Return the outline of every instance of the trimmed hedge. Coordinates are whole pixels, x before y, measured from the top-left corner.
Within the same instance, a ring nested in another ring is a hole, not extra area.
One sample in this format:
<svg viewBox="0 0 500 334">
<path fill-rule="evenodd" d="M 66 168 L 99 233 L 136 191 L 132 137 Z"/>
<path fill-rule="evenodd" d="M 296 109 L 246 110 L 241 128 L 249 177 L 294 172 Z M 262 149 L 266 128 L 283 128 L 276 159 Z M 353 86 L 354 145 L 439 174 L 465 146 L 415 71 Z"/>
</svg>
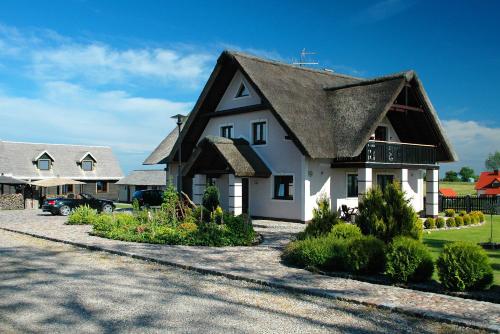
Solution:
<svg viewBox="0 0 500 334">
<path fill-rule="evenodd" d="M 464 225 L 470 225 L 472 224 L 472 220 L 470 216 L 471 215 L 466 214 L 462 216 L 464 221 Z"/>
<path fill-rule="evenodd" d="M 444 209 L 445 216 L 448 217 L 455 217 L 455 210 L 453 209 L 446 209 L 445 211 Z"/>
<path fill-rule="evenodd" d="M 436 226 L 437 228 L 441 228 L 445 227 L 446 223 L 444 218 L 442 217 L 438 217 L 436 220 Z"/>
<path fill-rule="evenodd" d="M 464 226 L 464 221 L 463 217 L 459 216 L 455 217 L 455 220 L 456 226 L 461 227 L 459 226 Z"/>
<path fill-rule="evenodd" d="M 282 255 L 282 258 L 285 262 L 302 267 L 306 267 L 313 266 L 318 268 L 326 266 L 330 261 L 332 257 L 332 244 L 335 240 L 331 238 L 323 236 L 324 237 L 311 238 L 307 238 L 303 240 L 298 240 L 287 244 Z"/>
<path fill-rule="evenodd" d="M 420 282 L 429 280 L 432 276 L 434 269 L 434 264 L 430 253 L 425 245 L 420 242 L 410 238 L 404 237 L 398 237 L 389 245 L 386 257 L 386 273 L 392 280 L 402 282 L 413 281 Z"/>
<path fill-rule="evenodd" d="M 439 279 L 444 287 L 448 289 L 461 291 L 477 289 L 486 289 L 490 287 L 493 282 L 493 270 L 486 253 L 481 247 L 470 242 L 460 241 L 445 245 L 445 246 L 436 263 L 438 270 Z"/>
<path fill-rule="evenodd" d="M 348 239 L 363 236 L 359 227 L 355 225 L 346 223 L 342 223 L 334 226 L 329 234 L 331 237 L 339 239 Z"/>
<path fill-rule="evenodd" d="M 345 260 L 346 269 L 349 271 L 359 273 L 376 273 L 383 272 L 385 267 L 385 244 L 379 239 L 373 236 L 360 236 L 362 237 L 353 238 L 348 241 L 346 251 L 347 252 Z"/>
<path fill-rule="evenodd" d="M 436 223 L 434 218 L 427 218 L 424 223 L 424 227 L 427 229 L 432 229 L 436 228 Z"/>
<path fill-rule="evenodd" d="M 446 225 L 449 227 L 456 227 L 456 223 L 455 218 L 448 218 L 446 221 Z"/>
</svg>

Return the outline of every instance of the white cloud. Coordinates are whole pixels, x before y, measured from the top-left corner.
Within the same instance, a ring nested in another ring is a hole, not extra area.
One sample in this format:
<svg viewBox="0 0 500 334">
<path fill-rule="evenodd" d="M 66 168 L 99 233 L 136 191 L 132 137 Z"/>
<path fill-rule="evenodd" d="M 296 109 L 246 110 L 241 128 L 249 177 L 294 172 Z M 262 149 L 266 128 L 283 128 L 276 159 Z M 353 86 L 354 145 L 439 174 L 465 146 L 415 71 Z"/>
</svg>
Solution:
<svg viewBox="0 0 500 334">
<path fill-rule="evenodd" d="M 169 131 L 175 127 L 174 121 L 169 118 L 176 113 L 188 114 L 193 103 L 175 102 L 164 99 L 145 98 L 132 96 L 123 91 L 106 91 L 102 92 L 85 89 L 80 86 L 64 82 L 50 82 L 45 84 L 37 98 L 29 98 L 16 96 L 0 95 L 0 111 L 2 139 L 31 141 L 33 137 L 38 141 L 48 141 L 58 143 L 66 143 L 96 145 L 110 145 L 120 154 L 125 170 L 139 166 L 146 155 L 150 153 Z"/>
<path fill-rule="evenodd" d="M 36 50 L 32 53 L 34 73 L 41 78 L 49 80 L 83 79 L 96 83 L 122 82 L 131 77 L 141 77 L 155 80 L 159 79 L 168 82 L 175 81 L 179 83 L 188 83 L 188 86 L 197 86 L 207 75 L 209 66 L 213 59 L 212 55 L 205 53 L 186 53 L 181 51 L 161 48 L 151 49 L 131 49 L 120 51 L 103 44 L 93 43 L 85 45 L 78 44 L 70 45 L 64 45 L 54 48 Z"/>
<path fill-rule="evenodd" d="M 353 23 L 358 24 L 366 24 L 373 23 L 387 19 L 400 13 L 406 10 L 415 4 L 413 0 L 382 0 L 366 8 L 357 14 L 353 19 Z"/>
<path fill-rule="evenodd" d="M 474 121 L 446 120 L 442 122 L 448 136 L 459 157 L 459 162 L 443 165 L 443 171 L 452 169 L 457 170 L 464 166 L 472 166 L 477 174 L 484 169 L 484 162 L 488 154 L 500 149 L 500 128 L 489 127 Z"/>
</svg>

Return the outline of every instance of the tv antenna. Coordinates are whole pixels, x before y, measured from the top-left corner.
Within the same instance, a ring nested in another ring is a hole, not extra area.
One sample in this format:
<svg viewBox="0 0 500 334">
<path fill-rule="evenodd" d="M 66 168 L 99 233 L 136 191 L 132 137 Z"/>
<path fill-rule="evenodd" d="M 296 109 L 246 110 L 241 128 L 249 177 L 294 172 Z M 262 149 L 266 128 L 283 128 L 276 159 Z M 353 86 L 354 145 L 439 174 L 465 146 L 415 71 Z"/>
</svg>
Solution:
<svg viewBox="0 0 500 334">
<path fill-rule="evenodd" d="M 317 65 L 320 64 L 316 61 L 312 60 L 308 60 L 308 56 L 317 54 L 314 52 L 307 52 L 305 48 L 303 48 L 300 54 L 300 61 L 291 63 L 294 65 L 297 65 L 301 67 L 304 66 L 308 66 Z"/>
</svg>

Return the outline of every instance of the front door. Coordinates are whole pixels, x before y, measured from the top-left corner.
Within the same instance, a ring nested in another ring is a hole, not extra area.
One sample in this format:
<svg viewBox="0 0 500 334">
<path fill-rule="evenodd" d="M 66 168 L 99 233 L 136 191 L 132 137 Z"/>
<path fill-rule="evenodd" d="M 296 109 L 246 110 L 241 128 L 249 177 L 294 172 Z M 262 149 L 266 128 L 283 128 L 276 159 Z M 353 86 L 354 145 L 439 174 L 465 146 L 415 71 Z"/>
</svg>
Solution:
<svg viewBox="0 0 500 334">
<path fill-rule="evenodd" d="M 247 178 L 242 178 L 242 213 L 246 214 L 248 213 L 249 201 L 249 179 Z"/>
</svg>

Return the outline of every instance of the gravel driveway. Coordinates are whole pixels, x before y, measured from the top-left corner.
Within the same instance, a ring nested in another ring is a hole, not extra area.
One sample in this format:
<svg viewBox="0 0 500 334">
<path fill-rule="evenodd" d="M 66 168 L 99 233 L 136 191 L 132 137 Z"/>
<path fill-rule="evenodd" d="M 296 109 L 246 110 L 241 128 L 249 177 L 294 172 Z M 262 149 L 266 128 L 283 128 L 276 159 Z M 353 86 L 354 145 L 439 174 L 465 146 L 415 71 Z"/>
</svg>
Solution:
<svg viewBox="0 0 500 334">
<path fill-rule="evenodd" d="M 201 274 L 100 252 L 94 252 L 62 244 L 0 230 L 0 328 L 2 333 L 41 333 L 70 332 L 85 333 L 146 332 L 183 332 L 226 333 L 273 332 L 292 333 L 341 332 L 371 333 L 376 332 L 462 332 L 461 328 L 333 300 L 288 293 L 254 284 Z"/>
</svg>

